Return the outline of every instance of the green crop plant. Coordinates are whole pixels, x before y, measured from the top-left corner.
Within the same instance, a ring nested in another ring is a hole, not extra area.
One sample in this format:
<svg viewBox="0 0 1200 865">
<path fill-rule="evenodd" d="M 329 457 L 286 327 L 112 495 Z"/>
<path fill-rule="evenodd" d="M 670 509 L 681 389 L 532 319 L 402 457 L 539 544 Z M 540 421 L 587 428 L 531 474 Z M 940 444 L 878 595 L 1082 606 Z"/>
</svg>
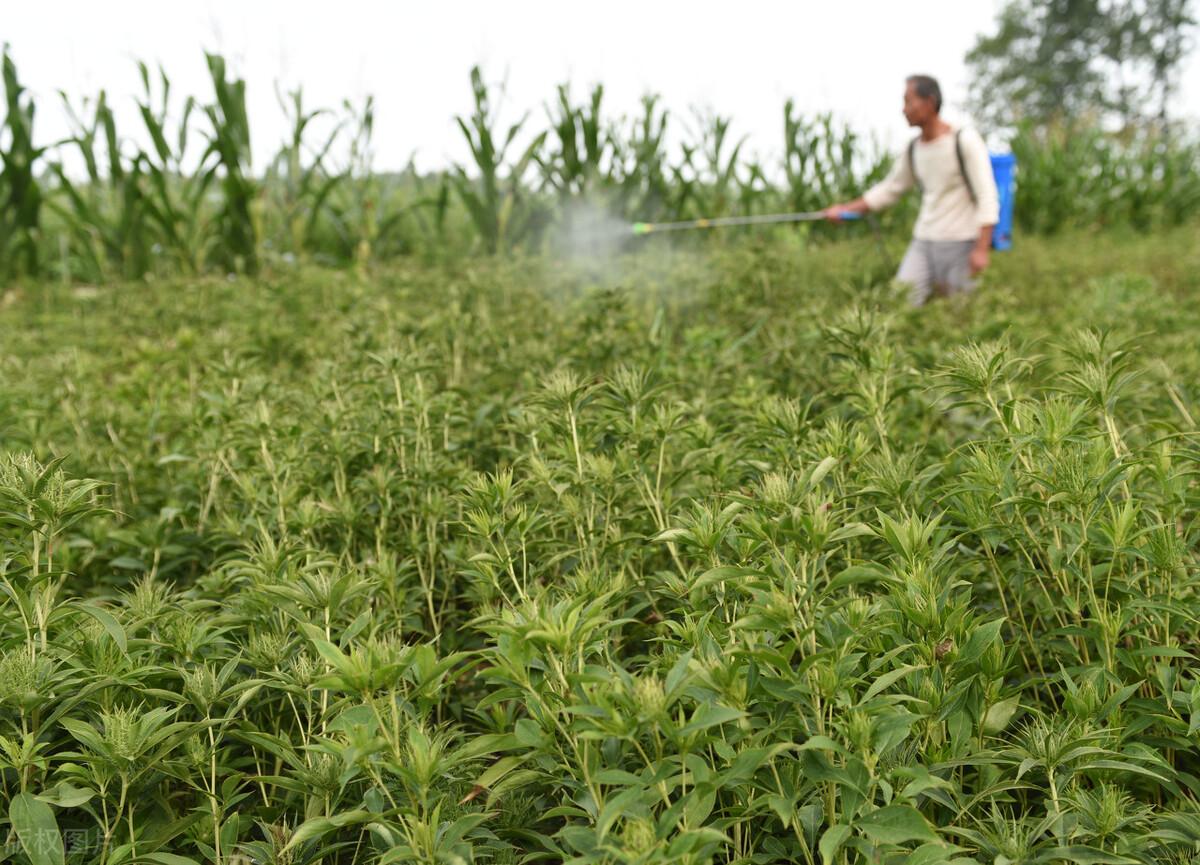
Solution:
<svg viewBox="0 0 1200 865">
<path fill-rule="evenodd" d="M 74 259 L 64 276 L 75 275 L 97 283 L 110 278 L 137 279 L 151 272 L 153 264 L 152 247 L 156 237 L 146 200 L 148 192 L 143 158 L 124 159 L 113 112 L 103 89 L 95 100 L 90 119 L 80 115 L 63 96 L 65 108 L 72 121 L 73 133 L 71 140 L 85 167 L 85 177 L 77 179 L 70 176 L 60 160 L 51 164 L 62 195 L 49 199 L 74 238 Z"/>
<path fill-rule="evenodd" d="M 729 233 L 721 243 L 632 248 L 608 275 L 535 253 L 554 210 L 592 201 L 632 218 L 763 208 L 807 209 L 856 193 L 879 177 L 886 162 L 835 119 L 785 109 L 784 184 L 730 139 L 731 119 L 712 114 L 674 151 L 662 102 L 648 97 L 635 118 L 607 123 L 599 87 L 578 105 L 560 88 L 548 132 L 500 123 L 492 92 L 474 71 L 475 114 L 459 121 L 476 164 L 442 176 L 373 170 L 374 101 L 348 106 L 319 137 L 319 114 L 292 95 L 289 139 L 263 178 L 253 174 L 244 84 L 210 55 L 213 102 L 172 101 L 170 81 L 141 65 L 143 150 L 122 138 L 105 94 L 75 114 L 67 151 L 47 158 L 31 134 L 33 108 L 6 56 L 5 194 L 22 206 L 1 214 L 7 279 L 66 278 L 0 297 L 0 837 L 16 865 L 195 865 L 440 862 L 707 863 L 1149 863 L 1194 861 L 1200 851 L 1200 678 L 1196 674 L 1200 516 L 1196 327 L 1195 145 L 1183 137 L 1025 130 L 1015 143 L 1021 163 L 1022 253 L 996 257 L 974 295 L 911 311 L 863 236 L 798 245 L 785 233 Z"/>
<path fill-rule="evenodd" d="M 429 258 L 445 257 L 456 252 L 448 237 L 448 216 L 450 212 L 452 181 L 450 175 L 443 172 L 432 176 L 422 176 L 410 161 L 404 176 L 415 191 L 416 201 L 411 210 L 412 219 L 421 240 L 414 246 Z"/>
<path fill-rule="evenodd" d="M 1022 204 L 1016 216 L 1026 230 L 1050 233 L 1066 228 L 1090 225 L 1129 225 L 1144 230 L 1186 222 L 1200 196 L 1200 153 L 1192 141 L 1150 129 L 1117 136 L 1099 129 L 1070 127 L 1024 128 L 1014 138 L 1011 145 L 1019 163 Z"/>
<path fill-rule="evenodd" d="M 824 165 L 824 158 L 831 152 L 825 148 L 826 137 L 833 133 L 831 117 L 825 116 L 809 119 L 796 114 L 793 100 L 789 100 L 784 106 L 784 145 L 783 164 L 788 182 L 791 207 L 797 210 L 807 210 L 813 203 L 831 200 L 830 193 L 839 186 L 852 166 L 838 158 L 833 165 Z M 830 176 L 829 168 L 843 172 L 843 177 Z M 854 156 L 841 151 L 838 156 Z M 836 140 L 829 143 L 836 149 Z M 848 140 L 843 138 L 842 144 L 849 144 Z"/>
<path fill-rule="evenodd" d="M 138 67 L 144 93 L 137 104 L 146 135 L 151 143 L 150 150 L 141 150 L 136 158 L 142 166 L 147 179 L 147 193 L 144 204 L 154 225 L 164 254 L 183 273 L 196 274 L 205 269 L 211 251 L 214 215 L 206 209 L 208 191 L 214 178 L 212 170 L 205 170 L 208 153 L 200 157 L 201 169 L 193 171 L 189 163 L 189 145 L 192 134 L 191 120 L 198 103 L 191 96 L 185 98 L 178 118 L 171 122 L 171 84 L 166 72 L 160 67 L 156 94 L 148 67 L 139 61 Z"/>
<path fill-rule="evenodd" d="M 676 171 L 677 184 L 682 197 L 677 206 L 683 211 L 698 217 L 728 214 L 739 193 L 746 191 L 739 181 L 741 152 L 745 142 L 744 137 L 730 144 L 729 137 L 731 119 L 714 113 L 697 111 L 694 116 L 693 143 L 683 145 L 682 162 Z"/>
<path fill-rule="evenodd" d="M 543 184 L 565 202 L 604 194 L 611 185 L 614 156 L 612 133 L 602 114 L 604 87 L 598 84 L 593 87 L 586 102 L 580 105 L 572 104 L 569 85 L 559 85 L 553 110 L 548 109 L 550 128 L 547 148 L 535 156 Z"/>
<path fill-rule="evenodd" d="M 6 43 L 0 56 L 0 65 L 5 93 L 5 121 L 0 130 L 0 259 L 0 273 L 7 279 L 22 276 L 35 276 L 39 271 L 39 233 L 43 197 L 36 167 L 46 148 L 35 145 L 33 128 L 35 108 L 19 81 L 15 64 Z"/>
<path fill-rule="evenodd" d="M 767 171 L 759 160 L 755 159 L 745 162 L 743 173 L 734 178 L 737 184 L 737 212 L 745 214 L 765 213 L 775 206 L 777 197 L 768 177 Z"/>
<path fill-rule="evenodd" d="M 348 100 L 344 101 L 342 108 L 345 122 L 350 128 L 350 150 L 343 165 L 336 172 L 345 178 L 330 199 L 330 208 L 338 246 L 337 259 L 353 263 L 361 271 L 370 262 L 383 227 L 381 220 L 381 181 L 372 172 L 375 113 L 373 97 L 367 96 L 359 107 Z"/>
<path fill-rule="evenodd" d="M 225 59 L 219 55 L 206 53 L 206 61 L 214 92 L 214 101 L 203 108 L 210 125 L 209 148 L 202 161 L 211 163 L 207 171 L 220 186 L 222 194 L 217 220 L 223 264 L 239 272 L 254 272 L 258 266 L 259 249 L 263 232 L 263 209 L 259 185 L 251 173 L 251 141 L 249 121 L 246 110 L 245 83 L 242 79 L 228 80 Z"/>
<path fill-rule="evenodd" d="M 784 105 L 784 144 L 778 159 L 748 158 L 752 141 L 729 138 L 734 118 L 707 108 L 681 136 L 658 95 L 646 95 L 632 118 L 609 116 L 603 87 L 597 83 L 578 104 L 561 84 L 540 130 L 527 115 L 512 125 L 501 125 L 494 92 L 472 71 L 473 113 L 456 119 L 471 153 L 471 165 L 423 174 L 410 165 L 399 173 L 380 173 L 374 166 L 375 101 L 344 102 L 336 118 L 305 105 L 297 93 L 281 103 L 290 134 L 262 173 L 253 170 L 244 82 L 231 77 L 220 55 L 205 55 L 213 96 L 173 101 L 168 76 L 139 64 L 143 92 L 137 102 L 142 130 L 118 130 L 108 94 L 76 109 L 64 98 L 71 136 L 49 147 L 32 136 L 34 104 L 20 85 L 12 58 L 5 53 L 4 193 L 8 203 L 0 220 L 8 278 L 54 276 L 89 281 L 291 268 L 297 260 L 353 268 L 362 275 L 374 264 L 410 257 L 446 261 L 482 254 L 610 249 L 623 223 L 812 210 L 858 195 L 884 175 L 891 157 L 831 114 L 804 115 L 792 99 Z M 1071 128 L 1022 126 L 1010 140 L 1018 163 L 1017 224 L 1027 234 L 1122 227 L 1148 232 L 1192 223 L 1200 202 L 1200 147 L 1193 131 L 1152 125 L 1109 131 L 1080 123 Z M 881 250 L 908 232 L 920 196 L 912 195 L 870 224 Z M 855 235 L 859 229 L 814 225 L 800 230 L 801 238 Z M 865 267 L 858 282 L 871 282 L 893 264 Z M 726 231 L 692 234 L 698 244 L 731 236 Z M 81 158 L 85 170 L 75 177 L 68 168 Z"/>
<path fill-rule="evenodd" d="M 328 112 L 322 109 L 306 110 L 302 91 L 298 88 L 285 96 L 276 93 L 289 122 L 289 137 L 276 155 L 263 181 L 264 192 L 271 197 L 271 209 L 276 211 L 280 223 L 276 246 L 282 248 L 278 253 L 290 255 L 293 260 L 303 261 L 318 243 L 319 222 L 329 206 L 330 195 L 347 179 L 345 173 L 330 170 L 326 164 L 345 127 L 344 121 L 335 123 L 314 147 L 306 137 Z"/>
<path fill-rule="evenodd" d="M 670 186 L 666 136 L 669 114 L 661 105 L 657 95 L 648 95 L 641 100 L 641 114 L 629 122 L 626 134 L 614 142 L 616 166 L 615 176 L 618 187 L 622 212 L 631 218 L 636 215 L 646 219 L 657 220 L 670 213 L 670 203 L 673 192 Z"/>
<path fill-rule="evenodd" d="M 1023 256 L 999 257 L 970 302 L 910 310 L 886 282 L 860 282 L 870 239 L 817 244 L 803 257 L 785 234 L 628 256 L 629 274 L 612 283 L 539 259 L 373 263 L 364 274 L 297 265 L 283 282 L 265 275 L 78 288 L 57 283 L 0 308 L 0 833 L 17 863 L 76 864 L 348 861 L 804 863 L 1186 862 L 1200 841 L 1195 749 L 1198 491 L 1196 315 L 1187 303 L 1200 268 L 1187 226 L 1154 236 L 1024 238 Z"/>
<path fill-rule="evenodd" d="M 470 73 L 475 108 L 469 118 L 456 117 L 456 121 L 470 150 L 478 176 L 472 177 L 464 166 L 456 166 L 453 181 L 458 197 L 468 212 L 484 250 L 490 255 L 519 244 L 532 229 L 535 215 L 533 203 L 524 188 L 524 179 L 546 137 L 546 132 L 536 134 L 511 164 L 505 160 L 528 117 L 522 118 L 502 133 L 498 126 L 492 96 L 476 66 Z"/>
<path fill-rule="evenodd" d="M 828 113 L 807 117 L 797 111 L 794 100 L 789 99 L 784 106 L 784 145 L 782 161 L 786 182 L 784 193 L 790 210 L 803 211 L 821 208 L 831 201 L 844 200 L 858 194 L 883 177 L 887 167 L 887 160 L 876 147 L 869 149 L 864 147 L 858 134 Z M 888 218 L 901 220 L 912 213 L 908 208 L 902 207 Z"/>
</svg>

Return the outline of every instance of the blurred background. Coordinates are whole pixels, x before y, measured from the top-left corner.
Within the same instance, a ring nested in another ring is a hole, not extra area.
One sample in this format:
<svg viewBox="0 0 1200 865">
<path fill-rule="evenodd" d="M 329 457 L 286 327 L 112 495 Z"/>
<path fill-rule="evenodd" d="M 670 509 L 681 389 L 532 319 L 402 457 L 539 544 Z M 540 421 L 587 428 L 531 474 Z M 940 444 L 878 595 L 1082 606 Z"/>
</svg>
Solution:
<svg viewBox="0 0 1200 865">
<path fill-rule="evenodd" d="M 1198 202 L 1195 120 L 1200 98 L 1200 66 L 1194 53 L 1195 7 L 1189 0 L 1028 0 L 814 3 L 675 4 L 396 4 L 351 0 L 339 4 L 203 2 L 180 7 L 131 0 L 103 6 L 81 2 L 10 8 L 5 13 L 7 95 L 3 128 L 5 273 L 88 280 L 210 270 L 248 271 L 307 259 L 340 266 L 412 254 L 437 257 L 544 250 L 557 230 L 584 211 L 589 229 L 638 221 L 810 209 L 862 191 L 911 135 L 899 111 L 905 75 L 935 74 L 943 85 L 948 120 L 978 126 L 996 150 L 1014 149 L 1020 165 L 1019 229 L 1041 232 L 1113 224 L 1142 228 L 1184 221 Z M 882 230 L 909 222 L 912 204 L 883 218 Z"/>
</svg>

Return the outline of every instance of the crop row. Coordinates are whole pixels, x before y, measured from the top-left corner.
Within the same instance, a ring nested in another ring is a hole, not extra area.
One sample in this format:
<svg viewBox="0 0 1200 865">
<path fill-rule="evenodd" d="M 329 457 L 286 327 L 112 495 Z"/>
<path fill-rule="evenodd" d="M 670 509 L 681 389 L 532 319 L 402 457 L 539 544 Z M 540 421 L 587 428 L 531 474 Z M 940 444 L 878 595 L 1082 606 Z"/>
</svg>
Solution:
<svg viewBox="0 0 1200 865">
<path fill-rule="evenodd" d="M 749 157 L 729 117 L 702 111 L 680 120 L 649 95 L 633 119 L 608 114 L 601 85 L 579 101 L 562 85 L 547 106 L 541 128 L 526 116 L 508 124 L 498 116 L 495 95 L 477 69 L 471 72 L 474 111 L 457 119 L 473 163 L 440 173 L 373 171 L 374 100 L 328 112 L 307 107 L 299 91 L 280 99 L 291 133 L 260 174 L 252 171 L 251 124 L 246 109 L 245 82 L 233 76 L 221 56 L 206 55 L 213 91 L 207 99 L 177 98 L 166 75 L 139 64 L 144 91 L 137 101 L 139 128 L 120 129 L 105 91 L 80 106 L 63 101 L 75 132 L 52 147 L 37 144 L 35 108 L 7 51 L 2 62 L 7 111 L 0 132 L 0 276 L 102 281 L 213 272 L 249 272 L 310 261 L 346 267 L 411 255 L 438 258 L 545 248 L 564 233 L 573 239 L 629 221 L 811 210 L 858 193 L 885 171 L 890 155 L 829 114 L 805 115 L 791 99 L 784 107 L 784 135 L 777 161 Z M 1024 128 L 1010 142 L 1020 164 L 1017 222 L 1028 232 L 1118 224 L 1147 229 L 1189 222 L 1200 207 L 1199 144 L 1185 135 L 1142 129 L 1115 135 L 1091 128 Z M 883 230 L 905 224 L 913 204 L 883 218 Z"/>
</svg>

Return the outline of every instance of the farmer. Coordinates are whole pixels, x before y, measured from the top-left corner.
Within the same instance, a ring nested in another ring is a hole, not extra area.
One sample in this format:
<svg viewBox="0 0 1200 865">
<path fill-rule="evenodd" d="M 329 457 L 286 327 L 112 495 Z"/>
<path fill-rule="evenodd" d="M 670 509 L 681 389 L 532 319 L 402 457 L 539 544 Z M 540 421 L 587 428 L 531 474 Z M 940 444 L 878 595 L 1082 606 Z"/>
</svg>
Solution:
<svg viewBox="0 0 1200 865">
<path fill-rule="evenodd" d="M 894 162 L 887 176 L 858 199 L 826 208 L 827 219 L 840 222 L 842 212 L 864 213 L 890 207 L 914 184 L 921 190 L 921 205 L 910 244 L 895 279 L 910 286 L 910 300 L 916 307 L 924 304 L 934 292 L 947 295 L 971 290 L 974 278 L 988 266 L 993 228 L 999 217 L 998 195 L 986 146 L 979 133 L 969 128 L 957 130 L 939 117 L 943 98 L 935 78 L 916 74 L 906 80 L 903 112 L 909 125 L 920 129 L 920 134 Z"/>
</svg>

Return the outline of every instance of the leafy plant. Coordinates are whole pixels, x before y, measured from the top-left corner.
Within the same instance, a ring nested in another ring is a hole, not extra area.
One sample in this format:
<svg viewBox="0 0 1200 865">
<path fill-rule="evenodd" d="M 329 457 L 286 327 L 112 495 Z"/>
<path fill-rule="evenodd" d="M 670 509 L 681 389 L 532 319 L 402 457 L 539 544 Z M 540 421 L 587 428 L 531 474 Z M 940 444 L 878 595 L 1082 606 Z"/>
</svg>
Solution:
<svg viewBox="0 0 1200 865">
<path fill-rule="evenodd" d="M 374 266 L 359 276 L 299 264 L 283 284 L 265 277 L 161 282 L 83 293 L 59 284 L 0 308 L 0 429 L 0 830 L 18 863 L 359 862 L 437 861 L 726 862 L 1169 862 L 1193 859 L 1200 836 L 1194 756 L 1200 689 L 1194 669 L 1197 583 L 1196 312 L 1181 303 L 1200 265 L 1186 228 L 1153 236 L 1025 238 L 1023 256 L 999 259 L 970 304 L 909 311 L 885 284 L 857 287 L 867 243 L 855 238 L 800 257 L 786 234 L 735 239 L 670 259 L 643 249 L 619 286 L 521 261 Z"/>
<path fill-rule="evenodd" d="M 43 195 L 36 174 L 36 164 L 46 149 L 34 144 L 33 131 L 35 108 L 19 81 L 15 64 L 6 43 L 0 56 L 5 95 L 5 121 L 0 130 L 0 256 L 3 260 L 0 272 L 6 279 L 21 275 L 33 276 L 39 273 L 39 232 Z"/>
<path fill-rule="evenodd" d="M 509 165 L 505 159 L 527 118 L 523 118 L 511 125 L 502 135 L 498 127 L 491 95 L 479 69 L 475 66 L 470 73 L 475 107 L 470 118 L 456 117 L 456 121 L 470 149 L 478 176 L 472 178 L 464 167 L 457 166 L 453 181 L 460 200 L 467 209 L 485 251 L 490 254 L 509 248 L 520 242 L 531 229 L 534 212 L 523 187 L 524 178 L 547 134 L 538 133 Z"/>
</svg>

